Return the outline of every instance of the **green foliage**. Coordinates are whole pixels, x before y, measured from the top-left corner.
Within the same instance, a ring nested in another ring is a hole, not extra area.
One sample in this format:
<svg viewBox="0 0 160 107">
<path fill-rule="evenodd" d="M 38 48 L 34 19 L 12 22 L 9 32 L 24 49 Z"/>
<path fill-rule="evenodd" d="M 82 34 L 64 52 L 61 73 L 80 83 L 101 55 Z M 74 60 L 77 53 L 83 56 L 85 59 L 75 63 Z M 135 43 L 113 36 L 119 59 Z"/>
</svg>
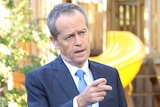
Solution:
<svg viewBox="0 0 160 107">
<path fill-rule="evenodd" d="M 11 13 L 12 14 L 8 17 L 6 17 L 6 23 L 8 20 L 9 24 L 9 27 L 4 28 L 0 28 L 0 43 L 6 50 L 0 51 L 0 62 L 4 64 L 6 65 L 4 66 L 11 68 L 12 71 L 20 71 L 22 70 L 25 75 L 27 71 L 24 71 L 24 67 L 29 67 L 28 71 L 29 70 L 37 67 L 40 66 L 40 60 L 46 59 L 45 58 L 33 55 L 34 54 L 30 54 L 19 45 L 23 43 L 29 43 L 27 44 L 33 43 L 37 44 L 37 49 L 38 47 L 42 48 L 43 46 L 43 50 L 49 50 L 46 52 L 50 52 L 50 54 L 53 50 L 46 48 L 46 44 L 50 43 L 49 38 L 46 37 L 46 34 L 43 33 L 41 28 L 40 23 L 45 21 L 42 19 L 30 20 L 33 10 L 29 8 L 28 9 L 27 3 L 28 5 L 28 0 L 23 0 L 19 1 L 19 4 L 15 6 L 12 2 L 12 0 L 7 0 L 7 1 L 3 3 L 10 9 Z M 48 57 L 46 55 L 42 55 L 40 56 L 44 56 Z M 7 50 L 7 52 L 8 53 L 3 52 Z M 54 51 L 53 54 L 55 54 Z M 32 66 L 30 65 L 33 64 Z"/>
<path fill-rule="evenodd" d="M 3 2 L 6 7 L 10 9 L 13 8 L 14 4 L 14 0 L 1 0 L 1 2 Z"/>
<path fill-rule="evenodd" d="M 33 55 L 31 55 L 26 57 L 28 58 L 26 59 L 30 59 L 32 63 L 24 64 L 25 65 L 22 69 L 21 67 L 21 72 L 26 75 L 27 72 L 32 70 L 32 69 L 36 67 L 36 68 L 42 65 L 41 64 L 40 61 L 41 63 L 41 58 L 38 58 Z"/>
<path fill-rule="evenodd" d="M 0 97 L 0 107 L 7 107 L 8 105 L 7 99 L 4 97 Z"/>
<path fill-rule="evenodd" d="M 24 89 L 20 89 L 14 88 L 11 90 L 5 90 L 7 91 L 5 95 L 5 96 L 7 99 L 7 101 L 13 101 L 18 105 L 20 106 L 18 107 L 27 107 L 26 95 L 26 91 Z"/>
<path fill-rule="evenodd" d="M 50 52 L 54 56 L 58 56 L 57 51 L 52 50 L 52 49 L 47 47 L 48 44 L 50 44 L 49 38 L 46 37 L 46 34 L 43 33 L 41 27 L 41 23 L 45 23 L 44 19 L 41 19 L 31 20 L 31 16 L 33 12 L 33 9 L 29 8 L 28 4 L 29 0 L 18 0 L 18 4 L 14 5 L 14 0 L 0 0 L 10 12 L 11 14 L 10 16 L 5 18 L 5 22 L 6 26 L 0 27 L 0 49 L 1 47 L 0 54 L 0 69 L 4 67 L 8 69 L 5 71 L 0 71 L 0 107 L 7 107 L 9 101 L 13 101 L 18 104 L 18 107 L 27 107 L 26 100 L 26 91 L 23 87 L 23 89 L 18 89 L 14 88 L 10 90 L 7 89 L 7 79 L 10 77 L 4 77 L 3 73 L 19 71 L 25 74 L 31 70 L 40 66 L 46 62 L 46 58 L 47 60 Z M 36 47 L 40 49 L 40 51 L 43 47 L 43 51 L 48 53 L 42 53 L 41 55 L 37 56 L 33 54 L 28 53 L 27 51 L 20 46 L 20 44 L 31 44 L 29 43 L 33 43 L 37 45 Z"/>
<path fill-rule="evenodd" d="M 4 76 L 2 75 L 0 75 L 0 87 L 2 87 L 4 82 Z"/>
<path fill-rule="evenodd" d="M 3 92 L 7 89 L 6 84 L 6 80 L 3 74 L 0 74 L 0 107 L 7 107 L 8 103 L 7 98 L 5 96 L 5 92 Z"/>
</svg>

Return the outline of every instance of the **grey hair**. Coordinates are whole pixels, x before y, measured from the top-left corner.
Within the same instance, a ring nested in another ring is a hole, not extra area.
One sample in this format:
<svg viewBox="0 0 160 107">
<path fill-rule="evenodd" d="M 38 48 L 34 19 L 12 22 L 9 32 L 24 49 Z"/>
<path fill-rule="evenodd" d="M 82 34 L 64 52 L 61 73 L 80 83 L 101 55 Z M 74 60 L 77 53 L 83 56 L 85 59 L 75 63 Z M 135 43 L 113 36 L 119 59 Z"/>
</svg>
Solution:
<svg viewBox="0 0 160 107">
<path fill-rule="evenodd" d="M 70 3 L 61 3 L 57 5 L 56 5 L 51 11 L 48 16 L 47 21 L 47 25 L 52 36 L 56 39 L 57 39 L 57 36 L 59 33 L 56 28 L 55 23 L 59 15 L 66 13 L 70 13 L 74 11 L 72 10 L 78 10 L 81 14 L 82 12 L 83 17 L 84 15 L 86 25 L 88 28 L 88 20 L 86 15 L 84 11 L 80 6 Z"/>
</svg>

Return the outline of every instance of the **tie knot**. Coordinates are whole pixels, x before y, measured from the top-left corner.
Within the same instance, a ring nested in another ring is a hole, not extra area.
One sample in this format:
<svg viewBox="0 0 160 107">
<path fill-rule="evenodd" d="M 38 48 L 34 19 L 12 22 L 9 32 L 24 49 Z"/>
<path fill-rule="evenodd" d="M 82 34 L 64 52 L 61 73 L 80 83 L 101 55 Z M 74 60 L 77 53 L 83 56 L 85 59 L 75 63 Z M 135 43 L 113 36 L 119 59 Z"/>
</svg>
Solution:
<svg viewBox="0 0 160 107">
<path fill-rule="evenodd" d="M 77 70 L 76 74 L 80 79 L 83 78 L 84 78 L 84 71 L 82 70 Z"/>
</svg>

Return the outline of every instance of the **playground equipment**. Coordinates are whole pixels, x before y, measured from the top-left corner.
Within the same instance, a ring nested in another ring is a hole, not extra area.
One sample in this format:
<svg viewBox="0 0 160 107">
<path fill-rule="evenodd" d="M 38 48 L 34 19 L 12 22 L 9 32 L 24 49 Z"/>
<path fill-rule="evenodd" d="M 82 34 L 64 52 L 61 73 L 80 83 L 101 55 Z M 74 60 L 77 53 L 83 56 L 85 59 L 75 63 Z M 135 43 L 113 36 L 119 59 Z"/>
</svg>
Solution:
<svg viewBox="0 0 160 107">
<path fill-rule="evenodd" d="M 139 38 L 135 35 L 132 33 L 128 31 L 109 31 L 107 32 L 106 43 L 106 51 L 102 52 L 100 55 L 91 57 L 88 59 L 104 64 L 109 65 L 118 69 L 122 84 L 124 88 L 130 84 L 137 74 L 143 62 L 143 60 L 146 54 L 145 52 L 145 48 L 143 44 Z"/>
</svg>

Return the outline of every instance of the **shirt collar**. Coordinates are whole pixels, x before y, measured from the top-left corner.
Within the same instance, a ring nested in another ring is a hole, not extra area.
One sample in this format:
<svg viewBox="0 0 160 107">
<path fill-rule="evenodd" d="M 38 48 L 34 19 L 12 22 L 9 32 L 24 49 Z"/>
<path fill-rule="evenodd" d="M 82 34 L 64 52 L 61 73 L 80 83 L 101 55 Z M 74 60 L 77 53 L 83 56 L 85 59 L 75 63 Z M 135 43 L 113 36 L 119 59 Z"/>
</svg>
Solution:
<svg viewBox="0 0 160 107">
<path fill-rule="evenodd" d="M 80 69 L 84 71 L 86 75 L 89 75 L 89 66 L 88 61 L 87 59 L 83 66 L 84 67 L 80 68 L 74 66 L 70 64 L 64 60 L 62 59 L 66 65 L 70 72 L 72 76 L 75 76 L 75 72 L 76 73 L 78 69 Z"/>
</svg>

